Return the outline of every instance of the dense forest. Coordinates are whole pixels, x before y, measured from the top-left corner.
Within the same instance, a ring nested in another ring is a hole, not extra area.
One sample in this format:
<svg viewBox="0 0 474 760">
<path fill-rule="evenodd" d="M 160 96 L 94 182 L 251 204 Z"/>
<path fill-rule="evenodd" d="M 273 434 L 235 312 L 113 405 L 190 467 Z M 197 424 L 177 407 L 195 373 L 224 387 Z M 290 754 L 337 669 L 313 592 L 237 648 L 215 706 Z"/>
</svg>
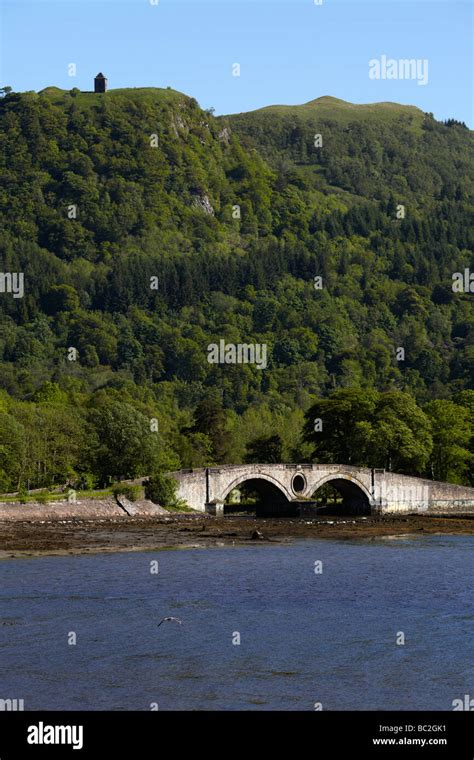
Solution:
<svg viewBox="0 0 474 760">
<path fill-rule="evenodd" d="M 224 118 L 200 109 L 196 100 L 170 89 L 114 90 L 102 95 L 49 88 L 39 93 L 7 93 L 0 100 L 1 181 L 0 204 L 0 492 L 72 482 L 88 488 L 164 470 L 241 461 L 334 461 L 380 467 L 462 483 L 474 483 L 474 307 L 468 272 L 473 272 L 473 133 L 455 119 L 442 123 L 414 108 L 387 103 L 360 107 L 327 97 L 296 107 L 277 106 Z M 209 363 L 208 346 L 223 340 L 229 344 L 258 344 L 268 346 L 268 365 Z M 464 277 L 465 287 L 452 287 L 456 275 Z M 13 290 L 22 274 L 23 292 Z"/>
</svg>

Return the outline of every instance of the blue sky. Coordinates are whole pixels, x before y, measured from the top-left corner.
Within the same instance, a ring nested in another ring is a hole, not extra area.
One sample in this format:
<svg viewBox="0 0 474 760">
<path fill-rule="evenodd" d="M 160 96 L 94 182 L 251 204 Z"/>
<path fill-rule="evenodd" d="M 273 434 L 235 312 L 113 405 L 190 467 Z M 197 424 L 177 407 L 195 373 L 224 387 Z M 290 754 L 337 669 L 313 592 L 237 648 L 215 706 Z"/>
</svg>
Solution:
<svg viewBox="0 0 474 760">
<path fill-rule="evenodd" d="M 16 90 L 38 90 L 50 84 L 65 88 L 91 89 L 94 75 L 101 69 L 109 78 L 109 87 L 170 86 L 195 97 L 204 108 L 213 106 L 218 114 L 244 111 L 276 103 L 302 103 L 327 94 L 353 102 L 393 101 L 417 106 L 441 119 L 455 117 L 473 126 L 472 71 L 473 57 L 471 3 L 454 0 L 369 0 L 322 0 L 322 6 L 311 0 L 161 0 L 155 6 L 148 0 L 0 0 L 1 10 L 0 85 L 10 85 Z M 369 60 L 382 57 L 428 59 L 429 82 L 420 86 L 416 80 L 369 79 Z M 68 77 L 68 63 L 76 63 L 77 76 Z M 241 77 L 232 76 L 232 64 L 240 63 Z"/>
</svg>

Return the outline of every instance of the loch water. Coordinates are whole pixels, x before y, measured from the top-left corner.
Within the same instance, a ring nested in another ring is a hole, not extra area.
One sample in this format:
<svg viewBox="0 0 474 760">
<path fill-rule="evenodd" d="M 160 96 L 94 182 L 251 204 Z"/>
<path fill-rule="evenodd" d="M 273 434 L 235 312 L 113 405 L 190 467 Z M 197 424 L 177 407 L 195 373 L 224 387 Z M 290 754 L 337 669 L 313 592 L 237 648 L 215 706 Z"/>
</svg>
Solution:
<svg viewBox="0 0 474 760">
<path fill-rule="evenodd" d="M 238 710 L 313 710 L 318 703 L 325 710 L 451 710 L 453 701 L 474 692 L 474 611 L 473 607 L 474 537 L 442 535 L 354 541 L 307 540 L 287 545 L 272 544 L 184 550 L 11 559 L 0 562 L 0 699 L 24 699 L 25 710 Z M 164 616 L 178 617 L 182 624 L 172 621 L 157 625 Z"/>
</svg>

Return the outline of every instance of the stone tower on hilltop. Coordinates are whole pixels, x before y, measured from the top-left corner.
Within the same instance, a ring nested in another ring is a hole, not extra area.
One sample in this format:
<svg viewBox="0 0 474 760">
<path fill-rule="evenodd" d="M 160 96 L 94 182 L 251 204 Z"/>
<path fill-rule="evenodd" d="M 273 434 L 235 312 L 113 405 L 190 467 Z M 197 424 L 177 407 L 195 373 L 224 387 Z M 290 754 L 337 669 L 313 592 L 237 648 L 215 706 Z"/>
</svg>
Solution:
<svg viewBox="0 0 474 760">
<path fill-rule="evenodd" d="M 98 73 L 94 80 L 94 92 L 99 93 L 103 93 L 107 91 L 108 81 L 106 77 L 102 73 Z"/>
</svg>

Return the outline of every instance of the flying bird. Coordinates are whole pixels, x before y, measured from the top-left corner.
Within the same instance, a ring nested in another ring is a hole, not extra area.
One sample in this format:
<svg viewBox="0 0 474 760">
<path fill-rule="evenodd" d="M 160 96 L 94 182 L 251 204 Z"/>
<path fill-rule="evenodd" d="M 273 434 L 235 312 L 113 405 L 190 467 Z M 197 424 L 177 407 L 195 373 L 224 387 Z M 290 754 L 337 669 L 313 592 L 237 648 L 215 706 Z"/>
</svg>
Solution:
<svg viewBox="0 0 474 760">
<path fill-rule="evenodd" d="M 161 626 L 163 622 L 175 622 L 181 625 L 182 625 L 182 621 L 176 617 L 164 617 L 160 622 L 157 627 L 159 627 Z"/>
</svg>

